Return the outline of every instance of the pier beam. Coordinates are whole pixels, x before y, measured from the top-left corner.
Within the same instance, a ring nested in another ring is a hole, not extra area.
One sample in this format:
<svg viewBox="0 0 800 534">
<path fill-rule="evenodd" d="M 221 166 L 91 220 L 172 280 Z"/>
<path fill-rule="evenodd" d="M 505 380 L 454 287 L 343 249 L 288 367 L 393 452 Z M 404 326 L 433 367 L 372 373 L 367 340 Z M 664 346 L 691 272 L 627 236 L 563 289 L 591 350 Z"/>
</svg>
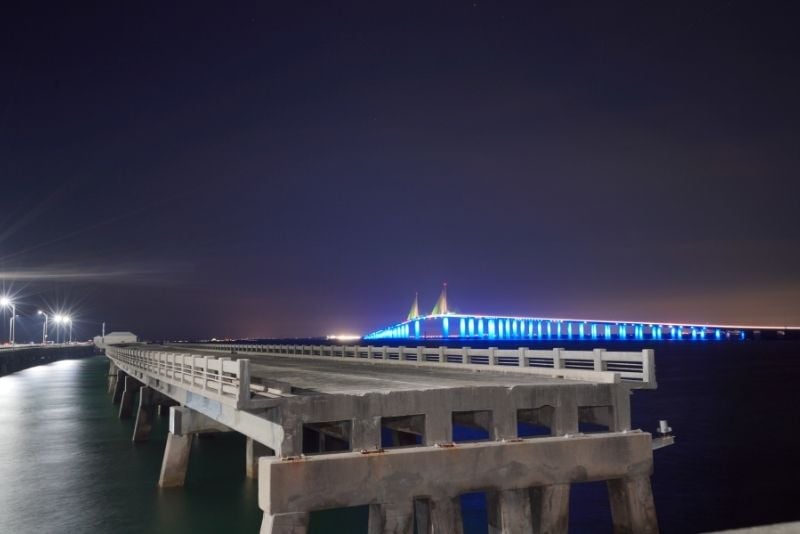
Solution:
<svg viewBox="0 0 800 534">
<path fill-rule="evenodd" d="M 659 530 L 649 475 L 640 475 L 638 476 L 611 480 L 607 481 L 614 530 L 614 534 L 657 534 Z"/>
<path fill-rule="evenodd" d="M 139 390 L 139 406 L 137 412 L 132 441 L 137 442 L 147 441 L 151 433 L 156 411 L 156 403 L 161 396 L 158 392 L 147 386 L 142 386 Z"/>
<path fill-rule="evenodd" d="M 125 371 L 117 370 L 114 381 L 112 400 L 113 404 L 118 404 L 121 400 L 124 389 L 124 384 L 126 375 Z"/>
<path fill-rule="evenodd" d="M 170 487 L 179 487 L 184 485 L 191 449 L 193 434 L 176 435 L 171 432 L 168 435 L 162 463 L 158 486 L 163 488 Z"/>
<path fill-rule="evenodd" d="M 275 451 L 268 447 L 256 441 L 249 437 L 247 437 L 246 444 L 246 474 L 247 478 L 256 479 L 258 478 L 258 472 L 259 458 L 263 456 L 275 456 Z"/>
<path fill-rule="evenodd" d="M 534 532 L 545 534 L 564 534 L 568 533 L 570 484 L 560 484 L 547 486 L 536 487 L 530 488 L 530 496 L 531 516 Z"/>
<path fill-rule="evenodd" d="M 527 489 L 521 489 L 505 490 L 487 493 L 488 530 L 489 534 L 505 534 L 528 533 L 533 532 L 533 527 L 531 509 L 531 492 Z"/>
<path fill-rule="evenodd" d="M 413 501 L 406 503 L 392 503 L 372 504 L 369 508 L 369 513 L 368 534 L 413 534 L 414 508 Z"/>
<path fill-rule="evenodd" d="M 178 435 L 201 433 L 228 432 L 233 430 L 231 428 L 193 409 L 183 406 L 171 406 L 170 411 L 169 432 Z"/>
<path fill-rule="evenodd" d="M 126 375 L 124 378 L 124 388 L 120 400 L 119 419 L 126 419 L 132 417 L 133 407 L 133 401 L 136 391 L 139 386 L 139 382 L 131 376 Z"/>
<path fill-rule="evenodd" d="M 308 529 L 309 519 L 309 513 L 292 513 L 272 514 L 264 513 L 261 527 L 260 534 L 306 534 Z"/>
</svg>

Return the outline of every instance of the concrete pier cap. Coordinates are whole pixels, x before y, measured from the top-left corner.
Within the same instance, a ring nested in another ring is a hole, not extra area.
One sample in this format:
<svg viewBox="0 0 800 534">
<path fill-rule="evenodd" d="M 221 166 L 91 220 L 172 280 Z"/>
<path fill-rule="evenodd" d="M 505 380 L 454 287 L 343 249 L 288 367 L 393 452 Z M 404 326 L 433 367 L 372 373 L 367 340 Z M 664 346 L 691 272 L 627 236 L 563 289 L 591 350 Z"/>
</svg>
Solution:
<svg viewBox="0 0 800 534">
<path fill-rule="evenodd" d="M 184 406 L 171 406 L 169 413 L 169 432 L 179 436 L 196 433 L 217 432 L 231 432 L 231 428 L 199 412 Z"/>
</svg>

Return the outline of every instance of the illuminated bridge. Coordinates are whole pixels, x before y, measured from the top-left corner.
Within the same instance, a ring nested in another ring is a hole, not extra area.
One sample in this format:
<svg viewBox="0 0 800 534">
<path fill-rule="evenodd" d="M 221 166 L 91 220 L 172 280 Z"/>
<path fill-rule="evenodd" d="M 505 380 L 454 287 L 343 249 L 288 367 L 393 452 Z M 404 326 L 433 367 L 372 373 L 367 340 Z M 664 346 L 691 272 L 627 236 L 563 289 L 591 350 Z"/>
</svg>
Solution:
<svg viewBox="0 0 800 534">
<path fill-rule="evenodd" d="M 478 315 L 455 313 L 448 309 L 446 283 L 431 315 L 419 314 L 418 297 L 415 298 L 406 321 L 375 331 L 363 337 L 367 340 L 394 339 L 443 339 L 450 338 L 467 339 L 508 340 L 566 339 L 609 340 L 709 340 L 742 339 L 764 336 L 769 337 L 800 336 L 800 328 L 784 326 L 709 325 L 607 320 L 597 320 L 489 315 Z"/>
</svg>

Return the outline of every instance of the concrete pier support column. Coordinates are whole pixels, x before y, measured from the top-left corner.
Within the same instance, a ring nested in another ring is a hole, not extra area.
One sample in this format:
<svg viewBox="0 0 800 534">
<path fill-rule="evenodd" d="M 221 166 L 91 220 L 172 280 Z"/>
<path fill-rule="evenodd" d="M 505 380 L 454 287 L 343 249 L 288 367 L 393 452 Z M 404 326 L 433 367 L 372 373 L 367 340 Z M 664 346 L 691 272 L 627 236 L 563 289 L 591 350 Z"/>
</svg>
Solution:
<svg viewBox="0 0 800 534">
<path fill-rule="evenodd" d="M 516 411 L 513 407 L 509 407 L 506 409 L 501 410 L 495 409 L 492 413 L 493 439 L 497 440 L 508 439 L 513 439 L 517 437 L 517 422 Z"/>
<path fill-rule="evenodd" d="M 354 451 L 365 450 L 378 450 L 381 446 L 381 417 L 365 417 L 352 419 L 351 449 Z"/>
<path fill-rule="evenodd" d="M 176 435 L 170 432 L 168 436 L 162 463 L 158 487 L 178 487 L 184 485 L 191 449 L 193 434 Z"/>
<path fill-rule="evenodd" d="M 413 534 L 413 528 L 414 514 L 413 501 L 406 503 L 386 503 L 370 505 L 369 514 L 368 534 Z"/>
<path fill-rule="evenodd" d="M 463 529 L 460 498 L 457 496 L 450 498 L 432 499 L 430 502 L 430 521 L 431 525 L 430 534 L 463 534 Z"/>
<path fill-rule="evenodd" d="M 615 388 L 613 408 L 613 424 L 609 429 L 613 431 L 622 431 L 631 429 L 631 414 L 630 399 L 632 392 L 621 384 Z"/>
<path fill-rule="evenodd" d="M 650 477 L 646 475 L 612 480 L 607 481 L 614 530 L 614 534 L 657 534 L 659 531 L 656 512 L 651 488 Z"/>
<path fill-rule="evenodd" d="M 132 441 L 135 442 L 142 442 L 148 440 L 151 433 L 156 410 L 156 401 L 161 395 L 148 386 L 142 386 L 139 390 L 139 406 L 137 412 Z"/>
<path fill-rule="evenodd" d="M 565 394 L 560 396 L 558 403 L 555 409 L 553 426 L 552 430 L 552 434 L 556 436 L 562 436 L 566 434 L 573 434 L 578 432 L 579 424 L 579 412 L 575 396 Z"/>
<path fill-rule="evenodd" d="M 489 534 L 505 534 L 528 533 L 533 532 L 533 528 L 531 508 L 531 496 L 528 488 L 491 492 L 487 493 L 488 530 Z"/>
<path fill-rule="evenodd" d="M 263 456 L 274 456 L 275 452 L 268 447 L 248 437 L 246 441 L 246 474 L 247 478 L 256 479 L 258 478 L 258 470 L 259 458 Z"/>
<path fill-rule="evenodd" d="M 126 419 L 132 417 L 133 409 L 133 402 L 134 396 L 139 386 L 139 384 L 137 380 L 130 376 L 125 376 L 124 381 L 124 388 L 120 400 L 119 419 Z"/>
<path fill-rule="evenodd" d="M 270 514 L 264 513 L 261 527 L 260 534 L 306 534 L 308 529 L 309 519 L 309 513 L 298 513 Z"/>
<path fill-rule="evenodd" d="M 425 445 L 432 446 L 438 443 L 450 443 L 453 441 L 452 424 L 452 415 L 450 411 L 442 410 L 438 410 L 433 412 L 429 412 L 425 414 Z"/>
<path fill-rule="evenodd" d="M 118 370 L 116 366 L 113 361 L 109 360 L 108 383 L 108 392 L 109 394 L 113 393 L 115 388 Z"/>
<path fill-rule="evenodd" d="M 112 402 L 117 405 L 121 400 L 124 389 L 124 385 L 126 374 L 122 370 L 118 370 L 115 377 L 114 382 L 114 386 L 112 398 Z"/>
<path fill-rule="evenodd" d="M 544 534 L 564 534 L 568 533 L 570 484 L 560 484 L 548 486 L 530 488 L 531 517 L 533 526 L 533 532 Z"/>
</svg>

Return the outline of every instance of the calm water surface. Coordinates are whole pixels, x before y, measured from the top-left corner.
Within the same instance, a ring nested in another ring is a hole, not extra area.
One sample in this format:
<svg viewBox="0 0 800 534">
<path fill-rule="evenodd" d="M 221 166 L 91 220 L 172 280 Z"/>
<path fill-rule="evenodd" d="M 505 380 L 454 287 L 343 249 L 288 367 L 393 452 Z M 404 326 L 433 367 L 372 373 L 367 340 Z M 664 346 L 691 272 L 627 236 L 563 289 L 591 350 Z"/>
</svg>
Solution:
<svg viewBox="0 0 800 534">
<path fill-rule="evenodd" d="M 120 421 L 106 391 L 107 360 L 95 358 L 57 362 L 0 378 L 0 533 L 164 532 L 177 533 L 258 532 L 261 519 L 255 484 L 244 477 L 244 438 L 233 433 L 195 440 L 185 488 L 161 491 L 156 487 L 166 435 L 166 418 L 160 418 L 149 443 L 131 444 L 133 420 Z M 636 392 L 632 398 L 634 426 L 653 430 L 659 418 L 667 418 L 678 436 L 678 444 L 655 452 L 654 493 L 663 533 L 686 533 L 800 519 L 796 456 L 800 441 L 795 400 L 800 380 L 800 343 L 785 341 L 749 341 L 740 343 L 712 342 L 648 343 L 656 349 L 659 390 Z M 571 532 L 605 533 L 611 530 L 605 485 L 587 484 L 572 488 Z M 314 514 L 312 532 L 349 533 L 363 531 L 366 519 L 365 509 Z M 462 499 L 468 534 L 486 532 L 482 496 L 476 493 Z M 639 347 L 625 342 L 628 351 Z"/>
</svg>

